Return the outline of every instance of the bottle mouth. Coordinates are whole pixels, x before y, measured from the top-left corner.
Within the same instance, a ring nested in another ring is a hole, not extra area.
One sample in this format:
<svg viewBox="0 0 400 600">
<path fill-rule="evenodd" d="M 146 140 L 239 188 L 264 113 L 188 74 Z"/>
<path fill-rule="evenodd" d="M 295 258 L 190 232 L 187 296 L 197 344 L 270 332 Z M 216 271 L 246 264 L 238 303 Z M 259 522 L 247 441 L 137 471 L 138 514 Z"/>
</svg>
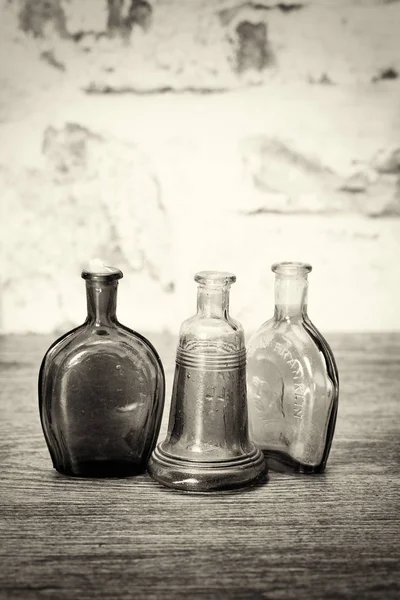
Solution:
<svg viewBox="0 0 400 600">
<path fill-rule="evenodd" d="M 233 273 L 224 271 L 213 271 L 202 271 L 195 273 L 194 280 L 201 285 L 208 286 L 217 287 L 221 287 L 230 285 L 236 281 L 236 277 Z"/>
<path fill-rule="evenodd" d="M 293 277 L 306 275 L 312 271 L 312 267 L 309 263 L 292 261 L 285 261 L 272 264 L 271 269 L 276 275 L 293 276 Z"/>
<path fill-rule="evenodd" d="M 95 271 L 88 269 L 83 269 L 81 276 L 84 279 L 88 281 L 93 281 L 110 282 L 115 281 L 121 279 L 123 275 L 122 271 L 117 268 L 113 267 L 103 266 L 101 271 Z"/>
</svg>

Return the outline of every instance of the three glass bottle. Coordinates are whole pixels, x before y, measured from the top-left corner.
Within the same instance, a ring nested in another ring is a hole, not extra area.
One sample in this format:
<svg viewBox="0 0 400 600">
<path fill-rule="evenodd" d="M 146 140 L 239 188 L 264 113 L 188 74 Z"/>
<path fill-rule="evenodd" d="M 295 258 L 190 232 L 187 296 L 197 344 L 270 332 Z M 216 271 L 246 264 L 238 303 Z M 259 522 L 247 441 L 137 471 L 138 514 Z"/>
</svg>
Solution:
<svg viewBox="0 0 400 600">
<path fill-rule="evenodd" d="M 65 474 L 83 476 L 103 476 L 142 473 L 147 466 L 152 477 L 164 485 L 188 491 L 210 491 L 244 487 L 266 479 L 266 466 L 261 450 L 266 455 L 270 467 L 283 464 L 296 471 L 310 473 L 323 472 L 328 457 L 335 425 L 338 397 L 338 376 L 335 361 L 329 346 L 307 316 L 307 276 L 312 267 L 303 263 L 276 263 L 272 268 L 276 275 L 275 314 L 250 339 L 247 350 L 247 386 L 246 381 L 246 355 L 243 327 L 229 316 L 229 288 L 236 278 L 232 273 L 209 271 L 196 274 L 198 289 L 197 314 L 183 323 L 180 332 L 167 438 L 155 448 L 162 415 L 165 385 L 163 367 L 156 351 L 144 337 L 120 324 L 116 318 L 116 290 L 121 271 L 106 266 L 96 272 L 84 271 L 81 276 L 86 279 L 88 316 L 84 324 L 61 337 L 50 347 L 43 360 L 39 378 L 39 402 L 42 427 L 55 469 Z"/>
</svg>

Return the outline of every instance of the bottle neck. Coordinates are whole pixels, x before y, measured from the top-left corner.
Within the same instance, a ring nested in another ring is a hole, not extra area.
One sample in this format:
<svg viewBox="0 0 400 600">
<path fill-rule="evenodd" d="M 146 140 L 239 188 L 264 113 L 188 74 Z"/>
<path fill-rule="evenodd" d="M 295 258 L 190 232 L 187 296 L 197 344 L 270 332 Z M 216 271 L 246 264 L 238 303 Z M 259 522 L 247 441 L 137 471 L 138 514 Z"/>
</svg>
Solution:
<svg viewBox="0 0 400 600">
<path fill-rule="evenodd" d="M 87 280 L 86 283 L 87 309 L 88 315 L 87 322 L 95 325 L 96 326 L 104 326 L 111 325 L 117 322 L 116 313 L 117 292 L 118 282 L 116 281 L 103 281 Z"/>
<path fill-rule="evenodd" d="M 279 320 L 291 318 L 300 318 L 307 315 L 307 299 L 308 285 L 307 276 L 290 277 L 281 275 L 276 275 L 275 284 L 275 318 Z"/>
<path fill-rule="evenodd" d="M 204 317 L 220 318 L 227 319 L 229 314 L 229 286 L 219 286 L 199 285 L 197 296 L 197 308 L 198 314 Z"/>
</svg>

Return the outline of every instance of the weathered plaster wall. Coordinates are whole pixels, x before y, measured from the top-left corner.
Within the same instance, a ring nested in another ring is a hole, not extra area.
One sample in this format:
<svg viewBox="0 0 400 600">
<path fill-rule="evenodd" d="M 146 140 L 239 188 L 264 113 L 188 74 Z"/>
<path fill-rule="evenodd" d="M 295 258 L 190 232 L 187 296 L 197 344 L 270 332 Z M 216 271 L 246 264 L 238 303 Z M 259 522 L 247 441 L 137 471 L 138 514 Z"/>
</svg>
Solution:
<svg viewBox="0 0 400 600">
<path fill-rule="evenodd" d="M 249 331 L 271 315 L 274 283 L 269 264 L 278 260 L 306 260 L 315 266 L 310 278 L 310 314 L 321 330 L 400 328 L 396 299 L 400 272 L 400 35 L 400 2 L 366 1 L 292 3 L 182 0 L 122 2 L 120 16 L 108 23 L 107 1 L 2 1 L 0 16 L 0 218 L 1 270 L 0 331 L 9 332 L 62 330 L 82 320 L 85 308 L 83 283 L 79 277 L 80 269 L 89 258 L 99 256 L 123 269 L 125 277 L 120 286 L 119 318 L 136 329 L 177 329 L 181 320 L 193 312 L 195 299 L 194 271 L 206 268 L 232 269 L 239 278 L 232 291 L 232 312 Z"/>
</svg>

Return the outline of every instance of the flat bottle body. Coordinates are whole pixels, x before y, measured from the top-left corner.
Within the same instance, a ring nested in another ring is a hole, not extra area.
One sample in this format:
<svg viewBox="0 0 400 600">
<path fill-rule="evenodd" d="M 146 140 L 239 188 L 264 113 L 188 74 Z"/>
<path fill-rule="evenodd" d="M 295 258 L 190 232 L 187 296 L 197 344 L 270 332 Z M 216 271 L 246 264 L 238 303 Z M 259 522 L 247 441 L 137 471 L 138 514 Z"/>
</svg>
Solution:
<svg viewBox="0 0 400 600">
<path fill-rule="evenodd" d="M 248 345 L 248 395 L 250 438 L 262 449 L 269 459 L 270 467 L 279 463 L 301 472 L 322 472 L 325 468 L 333 436 L 336 418 L 338 397 L 338 379 L 335 361 L 327 343 L 308 318 L 299 317 L 295 319 L 276 320 L 275 318 L 268 321 L 251 338 Z"/>
<path fill-rule="evenodd" d="M 99 327 L 87 323 L 58 339 L 46 353 L 41 366 L 39 380 L 39 404 L 42 426 L 54 466 L 60 473 L 86 477 L 119 476 L 143 472 L 158 435 L 164 400 L 164 375 L 161 362 L 155 350 L 145 338 L 118 323 Z"/>
</svg>

